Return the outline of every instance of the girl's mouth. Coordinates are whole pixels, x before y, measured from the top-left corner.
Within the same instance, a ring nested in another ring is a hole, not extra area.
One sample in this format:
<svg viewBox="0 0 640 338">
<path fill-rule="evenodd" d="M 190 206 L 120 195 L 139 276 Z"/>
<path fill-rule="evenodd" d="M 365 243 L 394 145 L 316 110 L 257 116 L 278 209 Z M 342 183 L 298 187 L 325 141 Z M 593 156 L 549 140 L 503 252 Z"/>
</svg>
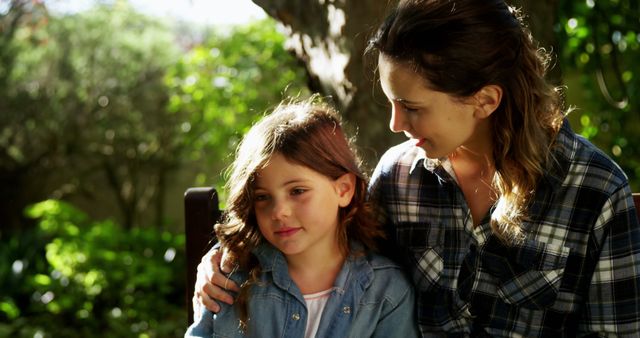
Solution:
<svg viewBox="0 0 640 338">
<path fill-rule="evenodd" d="M 277 236 L 284 237 L 288 237 L 292 236 L 298 232 L 302 228 L 284 228 L 274 232 L 275 235 Z"/>
</svg>

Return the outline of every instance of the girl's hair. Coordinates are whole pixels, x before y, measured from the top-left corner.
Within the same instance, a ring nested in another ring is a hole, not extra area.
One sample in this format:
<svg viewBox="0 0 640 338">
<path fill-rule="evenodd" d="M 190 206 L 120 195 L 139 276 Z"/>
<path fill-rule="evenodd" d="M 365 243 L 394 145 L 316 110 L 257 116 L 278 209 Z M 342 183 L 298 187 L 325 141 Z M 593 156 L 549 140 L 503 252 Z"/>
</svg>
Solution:
<svg viewBox="0 0 640 338">
<path fill-rule="evenodd" d="M 550 150 L 554 137 L 560 129 L 564 115 L 561 91 L 544 80 L 550 58 L 543 50 L 538 48 L 518 11 L 508 6 L 501 0 L 402 0 L 385 20 L 369 43 L 367 52 L 376 51 L 396 62 L 408 63 L 421 75 L 429 88 L 460 98 L 470 97 L 487 85 L 499 85 L 503 91 L 502 101 L 491 117 L 494 146 L 493 155 L 496 171 L 492 184 L 498 195 L 497 207 L 492 211 L 491 225 L 496 235 L 507 243 L 514 243 L 523 238 L 521 223 L 527 216 L 525 210 L 538 182 L 550 160 Z"/>
<path fill-rule="evenodd" d="M 236 157 L 229 169 L 229 175 L 226 186 L 228 193 L 227 207 L 224 220 L 215 226 L 216 235 L 219 241 L 237 262 L 239 268 L 249 272 L 249 280 L 242 285 L 236 304 L 240 307 L 241 322 L 246 323 L 249 285 L 257 283 L 260 273 L 260 267 L 251 251 L 264 241 L 258 226 L 254 209 L 254 182 L 256 173 L 264 167 L 272 156 L 277 153 L 282 155 L 289 161 L 309 168 L 332 179 L 336 179 L 345 174 L 350 173 L 356 176 L 355 192 L 351 204 L 339 210 L 339 223 L 336 231 L 340 248 L 345 255 L 349 253 L 348 240 L 358 240 L 369 250 L 375 249 L 376 240 L 384 235 L 381 227 L 374 217 L 370 204 L 366 201 L 367 185 L 367 178 L 361 170 L 359 160 L 352 148 L 351 141 L 344 135 L 339 114 L 327 104 L 321 103 L 317 95 L 305 101 L 290 101 L 281 103 L 272 113 L 264 117 L 252 127 L 242 140 L 236 152 Z"/>
</svg>

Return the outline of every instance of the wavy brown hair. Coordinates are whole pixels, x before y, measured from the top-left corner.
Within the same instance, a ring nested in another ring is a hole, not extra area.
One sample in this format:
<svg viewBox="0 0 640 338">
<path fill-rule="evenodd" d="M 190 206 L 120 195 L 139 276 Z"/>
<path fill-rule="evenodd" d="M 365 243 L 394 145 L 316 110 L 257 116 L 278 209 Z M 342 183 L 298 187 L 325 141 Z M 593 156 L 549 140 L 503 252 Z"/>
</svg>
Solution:
<svg viewBox="0 0 640 338">
<path fill-rule="evenodd" d="M 538 47 L 519 12 L 501 0 L 401 0 L 397 7 L 391 12 L 370 41 L 366 52 L 379 52 L 395 61 L 412 65 L 425 81 L 429 88 L 460 98 L 469 98 L 486 85 L 499 85 L 503 91 L 503 98 L 498 108 L 491 116 L 494 148 L 493 155 L 496 173 L 491 183 L 498 196 L 496 207 L 492 210 L 491 225 L 494 233 L 505 242 L 514 243 L 523 238 L 521 223 L 527 218 L 526 211 L 528 203 L 550 160 L 550 149 L 564 117 L 564 110 L 561 92 L 546 81 L 545 75 L 551 58 L 544 50 Z"/>
<path fill-rule="evenodd" d="M 227 206 L 224 221 L 215 226 L 216 235 L 220 243 L 232 256 L 242 270 L 249 272 L 249 280 L 243 284 L 236 303 L 240 310 L 241 321 L 247 323 L 247 303 L 250 286 L 258 281 L 261 269 L 251 251 L 265 241 L 258 228 L 254 207 L 254 184 L 256 173 L 267 164 L 268 160 L 276 153 L 281 154 L 289 161 L 309 168 L 333 180 L 351 172 L 356 178 L 355 191 L 351 204 L 339 210 L 339 223 L 336 231 L 339 245 L 344 254 L 349 254 L 349 240 L 356 240 L 362 243 L 366 250 L 375 250 L 376 241 L 384 235 L 380 226 L 373 216 L 372 208 L 366 200 L 367 178 L 360 168 L 360 162 L 353 149 L 351 140 L 347 138 L 342 128 L 339 114 L 327 104 L 321 102 L 317 95 L 305 101 L 289 101 L 282 103 L 270 114 L 264 117 L 252 127 L 242 140 L 236 152 L 235 160 L 230 167 L 226 188 L 228 192 Z"/>
</svg>

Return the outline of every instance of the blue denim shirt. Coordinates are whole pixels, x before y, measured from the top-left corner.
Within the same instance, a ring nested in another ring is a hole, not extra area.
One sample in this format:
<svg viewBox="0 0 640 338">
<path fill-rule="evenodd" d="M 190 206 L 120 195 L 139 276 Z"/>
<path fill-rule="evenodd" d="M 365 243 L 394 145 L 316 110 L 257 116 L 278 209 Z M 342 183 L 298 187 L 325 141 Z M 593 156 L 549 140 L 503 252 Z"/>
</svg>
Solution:
<svg viewBox="0 0 640 338">
<path fill-rule="evenodd" d="M 351 254 L 346 260 L 334 283 L 334 288 L 326 304 L 316 337 L 419 337 L 415 316 L 414 301 L 415 297 L 411 284 L 405 276 L 401 267 L 385 257 L 371 253 L 357 255 Z M 304 337 L 307 318 L 306 304 L 302 294 L 289 275 L 285 258 L 278 250 L 267 243 L 253 251 L 262 266 L 261 282 L 252 286 L 250 299 L 248 303 L 249 315 L 248 327 L 244 330 L 239 327 L 239 319 L 236 307 L 223 304 L 220 312 L 215 314 L 205 309 L 199 321 L 191 324 L 184 337 Z M 245 273 L 237 273 L 230 278 L 239 283 L 247 278 Z M 352 253 L 362 252 L 362 245 L 351 243 Z"/>
</svg>

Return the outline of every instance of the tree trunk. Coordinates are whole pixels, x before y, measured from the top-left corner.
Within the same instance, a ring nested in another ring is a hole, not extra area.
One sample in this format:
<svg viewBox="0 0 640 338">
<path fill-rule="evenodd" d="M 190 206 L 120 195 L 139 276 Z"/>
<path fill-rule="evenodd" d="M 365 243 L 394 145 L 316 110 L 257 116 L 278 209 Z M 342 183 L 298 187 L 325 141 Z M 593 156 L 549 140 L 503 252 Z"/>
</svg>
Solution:
<svg viewBox="0 0 640 338">
<path fill-rule="evenodd" d="M 526 15 L 525 20 L 536 40 L 538 40 L 541 47 L 550 52 L 553 57 L 547 78 L 555 85 L 560 85 L 562 81 L 562 73 L 557 59 L 560 51 L 554 30 L 558 17 L 558 12 L 559 0 L 513 0 L 511 3 L 512 5 L 522 9 Z"/>
<path fill-rule="evenodd" d="M 397 1 L 365 0 L 340 1 L 330 0 L 251 0 L 287 28 L 289 46 L 304 64 L 309 75 L 311 90 L 333 98 L 333 101 L 346 120 L 348 128 L 357 131 L 357 143 L 361 153 L 369 167 L 373 166 L 382 153 L 390 146 L 402 140 L 401 135 L 393 135 L 388 128 L 389 108 L 376 80 L 375 67 L 375 60 L 369 60 L 363 54 L 368 41 L 387 11 Z M 515 5 L 522 7 L 531 19 L 530 24 L 534 36 L 540 39 L 543 48 L 556 46 L 553 28 L 558 0 L 520 0 Z M 552 77 L 559 80 L 558 68 Z"/>
</svg>

